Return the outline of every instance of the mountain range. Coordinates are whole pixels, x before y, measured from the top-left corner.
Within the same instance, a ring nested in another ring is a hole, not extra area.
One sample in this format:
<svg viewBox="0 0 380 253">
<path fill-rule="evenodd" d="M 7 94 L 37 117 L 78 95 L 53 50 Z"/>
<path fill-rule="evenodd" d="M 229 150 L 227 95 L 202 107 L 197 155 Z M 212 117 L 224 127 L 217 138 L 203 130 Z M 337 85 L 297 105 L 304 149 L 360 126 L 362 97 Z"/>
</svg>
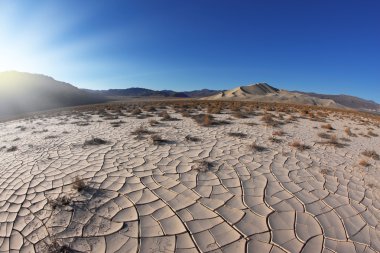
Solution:
<svg viewBox="0 0 380 253">
<path fill-rule="evenodd" d="M 56 80 L 51 77 L 39 74 L 34 74 L 12 71 L 0 72 L 0 118 L 10 117 L 16 115 L 30 112 L 53 109 L 63 107 L 106 102 L 112 100 L 127 100 L 130 98 L 151 97 L 172 98 L 189 98 L 207 100 L 243 100 L 254 101 L 291 103 L 313 105 L 328 107 L 356 109 L 380 113 L 380 105 L 372 101 L 346 95 L 329 95 L 296 91 L 288 91 L 279 89 L 264 83 L 243 86 L 239 86 L 230 90 L 212 90 L 206 89 L 180 92 L 169 90 L 154 90 L 142 88 L 111 89 L 107 90 L 96 90 L 80 89 L 70 84 Z"/>
</svg>

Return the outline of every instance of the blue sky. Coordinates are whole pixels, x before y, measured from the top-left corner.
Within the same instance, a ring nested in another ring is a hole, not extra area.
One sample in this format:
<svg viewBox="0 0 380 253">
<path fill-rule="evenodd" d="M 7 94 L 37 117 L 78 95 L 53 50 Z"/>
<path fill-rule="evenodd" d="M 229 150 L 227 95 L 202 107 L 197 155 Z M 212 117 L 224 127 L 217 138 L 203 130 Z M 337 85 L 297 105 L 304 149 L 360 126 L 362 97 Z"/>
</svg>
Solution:
<svg viewBox="0 0 380 253">
<path fill-rule="evenodd" d="M 80 87 L 96 89 L 139 87 L 158 89 L 189 90 L 204 88 L 215 89 L 226 89 L 257 82 L 266 82 L 278 88 L 336 94 L 344 93 L 362 97 L 380 102 L 380 0 L 357 1 L 321 0 L 308 1 L 300 0 L 237 1 L 209 0 L 172 0 L 98 1 L 82 0 L 54 1 L 0 0 L 0 70 L 16 70 L 50 75 L 56 79 L 68 82 Z"/>
</svg>

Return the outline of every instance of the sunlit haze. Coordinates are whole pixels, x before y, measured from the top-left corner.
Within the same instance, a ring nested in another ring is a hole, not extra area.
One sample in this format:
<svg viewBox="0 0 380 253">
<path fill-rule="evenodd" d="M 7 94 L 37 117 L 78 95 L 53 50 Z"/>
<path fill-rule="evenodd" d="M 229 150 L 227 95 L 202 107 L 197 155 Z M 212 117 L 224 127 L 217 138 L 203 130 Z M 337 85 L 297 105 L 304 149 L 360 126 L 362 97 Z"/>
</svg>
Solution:
<svg viewBox="0 0 380 253">
<path fill-rule="evenodd" d="M 339 94 L 343 93 L 362 97 L 380 102 L 380 64 L 379 1 L 281 1 L 145 1 L 0 1 L 0 71 L 15 70 L 48 75 L 82 88 L 99 89 L 138 87 L 157 89 L 190 90 L 205 88 L 214 89 L 229 89 L 236 86 L 265 81 L 278 88 Z"/>
</svg>

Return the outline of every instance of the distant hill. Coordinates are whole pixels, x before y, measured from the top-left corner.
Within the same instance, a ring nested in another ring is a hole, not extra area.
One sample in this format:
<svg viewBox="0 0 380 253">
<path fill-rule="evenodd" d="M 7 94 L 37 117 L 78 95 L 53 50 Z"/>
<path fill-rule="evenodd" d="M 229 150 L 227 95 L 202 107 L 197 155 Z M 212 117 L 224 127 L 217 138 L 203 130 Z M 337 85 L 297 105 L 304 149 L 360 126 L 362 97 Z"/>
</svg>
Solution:
<svg viewBox="0 0 380 253">
<path fill-rule="evenodd" d="M 265 102 L 272 102 L 283 103 L 298 104 L 313 105 L 318 106 L 340 108 L 344 108 L 344 106 L 339 104 L 334 101 L 330 99 L 323 99 L 314 97 L 304 94 L 282 90 L 273 87 L 265 83 L 260 83 L 252 85 L 244 86 L 240 86 L 230 90 L 221 92 L 215 95 L 203 98 L 201 99 L 210 100 L 243 100 Z"/>
<path fill-rule="evenodd" d="M 302 92 L 297 91 L 297 92 L 311 96 L 323 99 L 330 99 L 336 102 L 337 103 L 350 108 L 369 111 L 380 112 L 380 105 L 375 102 L 370 100 L 366 100 L 358 97 L 346 95 L 340 94 L 342 95 L 330 95 L 314 93 Z"/>
<path fill-rule="evenodd" d="M 115 97 L 123 96 L 130 97 L 167 97 L 188 98 L 196 98 L 214 95 L 222 91 L 220 90 L 212 90 L 206 89 L 190 91 L 178 92 L 170 90 L 151 90 L 151 89 L 132 87 L 134 88 L 119 89 L 99 90 L 95 91 L 91 90 L 85 90 L 102 96 Z"/>
<path fill-rule="evenodd" d="M 81 105 L 105 102 L 106 100 L 103 96 L 92 94 L 77 88 L 69 84 L 55 80 L 50 77 L 38 74 L 34 74 L 12 71 L 0 72 L 0 117 L 13 116 L 19 114 L 36 111 L 53 109 L 63 107 Z"/>
<path fill-rule="evenodd" d="M 265 83 L 260 83 L 252 85 L 240 86 L 230 90 L 212 90 L 206 89 L 180 92 L 169 90 L 154 90 L 143 88 L 109 89 L 110 90 L 93 90 L 79 89 L 70 84 L 56 80 L 50 77 L 44 75 L 19 72 L 13 71 L 7 72 L 0 72 L 0 119 L 30 112 L 53 109 L 63 107 L 100 103 L 112 100 L 117 100 L 122 97 L 129 98 L 149 97 L 178 98 L 199 98 L 205 100 L 239 100 L 269 102 L 277 102 L 298 104 L 313 105 L 326 107 L 347 108 L 370 111 L 380 113 L 380 105 L 372 101 L 362 99 L 357 97 L 345 95 L 328 95 L 295 91 L 288 91 L 275 88 Z"/>
</svg>

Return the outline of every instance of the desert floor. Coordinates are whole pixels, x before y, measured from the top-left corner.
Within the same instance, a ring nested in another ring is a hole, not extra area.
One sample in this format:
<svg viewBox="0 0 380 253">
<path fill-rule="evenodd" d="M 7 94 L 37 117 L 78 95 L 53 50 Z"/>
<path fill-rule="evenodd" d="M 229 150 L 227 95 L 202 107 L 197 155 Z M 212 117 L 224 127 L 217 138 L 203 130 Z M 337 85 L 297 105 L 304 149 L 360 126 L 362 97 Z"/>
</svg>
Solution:
<svg viewBox="0 0 380 253">
<path fill-rule="evenodd" d="M 152 117 L 145 118 L 146 111 L 133 114 L 121 111 L 116 118 L 113 111 L 75 113 L 6 122 L 0 125 L 0 252 L 250 252 L 380 252 L 380 162 L 377 155 L 380 151 L 380 125 L 359 118 L 344 117 L 331 113 L 321 122 L 299 113 L 285 114 L 270 112 L 277 121 L 284 123 L 276 127 L 262 121 L 264 111 L 258 111 L 245 118 L 237 118 L 228 113 L 214 114 L 215 120 L 226 120 L 231 124 L 218 124 L 207 127 L 198 124 L 190 117 L 185 117 L 168 107 L 166 111 L 175 119 L 162 120 L 156 112 L 149 112 Z M 329 122 L 335 130 L 329 130 L 321 127 Z M 344 132 L 349 127 L 352 134 Z M 363 150 L 371 155 L 362 155 Z M 154 133 L 163 138 L 153 137 Z"/>
</svg>

